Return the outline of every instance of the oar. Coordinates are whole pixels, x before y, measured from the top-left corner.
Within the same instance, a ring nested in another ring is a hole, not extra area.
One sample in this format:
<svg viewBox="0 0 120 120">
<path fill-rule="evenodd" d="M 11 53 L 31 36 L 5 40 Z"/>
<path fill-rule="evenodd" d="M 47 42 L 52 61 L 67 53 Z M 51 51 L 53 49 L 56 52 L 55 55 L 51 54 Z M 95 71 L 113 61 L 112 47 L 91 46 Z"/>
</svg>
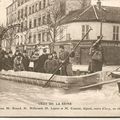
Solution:
<svg viewBox="0 0 120 120">
<path fill-rule="evenodd" d="M 111 72 L 109 72 L 111 73 L 107 75 L 108 77 L 112 75 L 112 73 L 120 69 L 120 66 L 114 70 Z"/>
<path fill-rule="evenodd" d="M 64 61 L 64 63 L 61 63 L 57 68 L 49 79 L 45 84 L 43 87 L 47 87 L 51 80 L 55 75 L 57 71 L 61 68 L 66 61 L 71 55 L 72 53 L 76 51 L 76 50 L 80 44 L 82 42 L 92 29 L 91 27 L 83 37 L 81 41 L 79 41 L 77 45 L 76 45 L 71 53 L 69 53 L 69 54 Z"/>
<path fill-rule="evenodd" d="M 81 90 L 91 88 L 96 87 L 100 85 L 104 85 L 108 84 L 115 83 L 120 81 L 120 78 L 112 80 L 108 81 L 105 81 L 98 83 L 86 86 L 78 88 L 80 89 L 78 90 Z"/>
</svg>

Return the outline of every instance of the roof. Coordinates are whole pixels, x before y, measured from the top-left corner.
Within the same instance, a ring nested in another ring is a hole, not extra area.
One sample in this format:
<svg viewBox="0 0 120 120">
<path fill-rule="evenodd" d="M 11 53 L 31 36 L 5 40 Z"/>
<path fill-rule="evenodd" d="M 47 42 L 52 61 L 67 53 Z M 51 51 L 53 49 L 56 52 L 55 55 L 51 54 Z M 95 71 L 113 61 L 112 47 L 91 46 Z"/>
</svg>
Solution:
<svg viewBox="0 0 120 120">
<path fill-rule="evenodd" d="M 103 22 L 109 22 L 116 23 L 120 23 L 120 7 L 114 7 L 106 6 L 102 6 L 102 9 L 99 9 L 96 5 L 92 5 L 85 9 L 81 9 L 74 11 L 71 12 L 61 20 L 60 24 L 65 24 L 75 22 L 84 22 L 82 21 L 86 22 L 99 21 L 101 21 L 101 18 Z"/>
</svg>

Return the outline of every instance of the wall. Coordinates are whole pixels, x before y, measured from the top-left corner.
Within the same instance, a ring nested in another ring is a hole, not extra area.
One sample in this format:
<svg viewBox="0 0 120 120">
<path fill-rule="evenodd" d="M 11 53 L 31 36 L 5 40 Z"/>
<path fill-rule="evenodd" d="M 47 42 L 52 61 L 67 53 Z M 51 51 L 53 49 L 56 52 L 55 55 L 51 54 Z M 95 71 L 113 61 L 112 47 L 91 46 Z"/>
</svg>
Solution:
<svg viewBox="0 0 120 120">
<path fill-rule="evenodd" d="M 70 34 L 71 40 L 80 40 L 82 37 L 82 25 L 87 25 L 91 26 L 92 30 L 93 29 L 90 33 L 89 36 L 90 40 L 95 40 L 97 37 L 98 36 L 100 35 L 100 28 L 101 24 L 100 26 L 101 23 L 97 22 L 78 22 L 74 23 L 70 23 L 62 26 L 64 28 L 65 28 L 63 32 L 63 33 L 65 37 L 61 40 L 64 41 L 66 40 L 66 35 L 69 34 Z M 102 39 L 107 40 L 113 40 L 113 26 L 115 25 L 120 27 L 120 24 L 110 23 L 103 23 L 103 34 L 104 38 Z M 119 33 L 119 37 L 120 39 L 120 35 Z M 60 37 L 61 36 L 57 37 L 60 38 Z"/>
</svg>

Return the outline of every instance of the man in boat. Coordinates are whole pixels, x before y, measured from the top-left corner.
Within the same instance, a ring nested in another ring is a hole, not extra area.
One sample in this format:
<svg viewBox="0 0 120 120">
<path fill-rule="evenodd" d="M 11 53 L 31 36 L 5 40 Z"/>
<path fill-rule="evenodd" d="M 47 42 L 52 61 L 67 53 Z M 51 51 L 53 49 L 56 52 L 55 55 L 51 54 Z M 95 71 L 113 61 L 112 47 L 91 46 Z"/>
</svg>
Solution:
<svg viewBox="0 0 120 120">
<path fill-rule="evenodd" d="M 32 63 L 33 62 L 34 63 L 33 70 L 35 72 L 39 72 L 39 64 L 38 66 L 39 62 L 39 57 L 40 55 L 39 50 L 37 46 L 35 46 L 35 50 L 32 55 L 30 59 Z"/>
<path fill-rule="evenodd" d="M 52 73 L 50 74 L 54 73 L 54 72 L 57 68 L 59 64 L 54 58 L 53 60 L 53 56 L 54 55 L 50 54 L 48 55 L 48 59 L 46 60 L 44 65 L 44 69 L 46 73 Z"/>
<path fill-rule="evenodd" d="M 63 45 L 60 45 L 60 49 L 59 56 L 60 63 L 62 63 L 63 64 L 60 70 L 60 74 L 63 75 L 68 76 L 72 76 L 73 74 L 72 68 L 72 64 L 70 62 L 69 57 L 67 56 L 69 56 L 69 52 L 65 51 L 65 49 Z M 67 57 L 69 58 L 67 59 L 66 60 Z"/>
<path fill-rule="evenodd" d="M 56 52 L 55 51 L 51 54 L 53 55 L 53 59 L 57 62 L 57 66 L 61 65 L 60 64 L 60 62 Z M 60 71 L 59 69 L 56 73 L 56 75 L 60 75 Z"/>
<path fill-rule="evenodd" d="M 14 64 L 13 56 L 13 52 L 11 51 L 9 51 L 8 56 L 9 61 L 9 65 L 10 65 L 12 69 L 9 70 L 13 70 L 13 62 Z"/>
<path fill-rule="evenodd" d="M 9 70 L 13 70 L 13 60 L 12 51 L 9 51 L 9 53 L 5 52 L 4 54 L 3 61 L 3 69 L 7 71 Z"/>
<path fill-rule="evenodd" d="M 22 61 L 26 72 L 27 71 L 29 70 L 29 63 L 30 61 L 28 55 L 27 57 L 27 53 L 25 49 L 23 52 L 23 60 Z"/>
<path fill-rule="evenodd" d="M 96 44 L 92 45 L 92 47 L 90 49 L 90 53 L 89 54 L 91 59 L 89 64 L 89 68 L 88 69 L 89 73 L 94 73 L 95 72 L 102 71 L 103 61 L 104 63 L 104 57 L 103 50 L 101 45 L 101 41 L 97 42 Z"/>
<path fill-rule="evenodd" d="M 15 57 L 14 62 L 14 71 L 24 71 L 25 70 L 23 65 L 22 58 L 23 60 L 23 55 L 22 57 L 21 53 L 17 53 L 19 54 Z"/>
<path fill-rule="evenodd" d="M 38 62 L 39 60 L 38 65 L 39 69 L 38 67 L 40 73 L 45 73 L 44 65 L 46 60 L 48 59 L 48 56 L 46 48 L 44 48 L 43 51 L 42 55 L 40 56 Z"/>
</svg>

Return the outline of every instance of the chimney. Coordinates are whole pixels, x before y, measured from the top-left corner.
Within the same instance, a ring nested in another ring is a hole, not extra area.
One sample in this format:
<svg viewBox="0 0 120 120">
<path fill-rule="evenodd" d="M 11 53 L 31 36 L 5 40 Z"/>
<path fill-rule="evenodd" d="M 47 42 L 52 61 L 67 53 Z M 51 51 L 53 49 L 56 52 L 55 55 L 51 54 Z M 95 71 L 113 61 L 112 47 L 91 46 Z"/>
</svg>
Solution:
<svg viewBox="0 0 120 120">
<path fill-rule="evenodd" d="M 101 2 L 102 1 L 98 0 L 97 5 L 100 10 L 101 8 Z"/>
</svg>

